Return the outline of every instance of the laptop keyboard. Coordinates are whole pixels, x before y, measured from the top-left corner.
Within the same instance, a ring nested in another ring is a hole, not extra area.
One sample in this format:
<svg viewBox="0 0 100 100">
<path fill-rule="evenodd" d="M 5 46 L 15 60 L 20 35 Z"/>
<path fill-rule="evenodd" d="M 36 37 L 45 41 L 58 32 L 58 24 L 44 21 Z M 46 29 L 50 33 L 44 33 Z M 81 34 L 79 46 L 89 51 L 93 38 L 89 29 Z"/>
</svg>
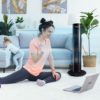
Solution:
<svg viewBox="0 0 100 100">
<path fill-rule="evenodd" d="M 80 91 L 81 87 L 79 88 L 77 88 L 72 91 Z"/>
</svg>

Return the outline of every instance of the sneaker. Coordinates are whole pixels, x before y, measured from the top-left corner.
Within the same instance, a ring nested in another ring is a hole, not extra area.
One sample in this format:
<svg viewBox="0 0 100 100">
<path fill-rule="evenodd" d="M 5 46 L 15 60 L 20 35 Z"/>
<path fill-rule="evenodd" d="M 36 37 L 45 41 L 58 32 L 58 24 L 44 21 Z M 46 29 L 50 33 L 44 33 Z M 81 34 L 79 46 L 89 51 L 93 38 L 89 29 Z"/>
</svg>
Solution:
<svg viewBox="0 0 100 100">
<path fill-rule="evenodd" d="M 37 79 L 37 84 L 38 86 L 42 86 L 46 84 L 47 83 L 43 80 Z"/>
</svg>

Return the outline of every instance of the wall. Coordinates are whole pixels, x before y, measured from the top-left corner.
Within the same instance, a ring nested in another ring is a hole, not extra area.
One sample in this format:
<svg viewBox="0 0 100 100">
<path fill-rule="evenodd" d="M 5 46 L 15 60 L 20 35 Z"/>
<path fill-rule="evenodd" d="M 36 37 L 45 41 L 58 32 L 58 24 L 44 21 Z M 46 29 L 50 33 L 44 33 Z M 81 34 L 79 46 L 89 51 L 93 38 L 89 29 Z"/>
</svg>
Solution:
<svg viewBox="0 0 100 100">
<path fill-rule="evenodd" d="M 42 5 L 42 0 L 26 0 L 28 1 L 27 14 L 19 15 L 18 14 L 16 15 L 13 14 L 8 16 L 11 18 L 16 18 L 16 16 L 23 16 L 25 20 L 25 23 L 29 24 L 30 22 L 31 26 L 34 22 L 34 20 L 38 23 L 41 18 L 41 17 L 45 17 L 47 19 L 52 19 L 57 27 L 67 27 L 68 25 L 68 17 L 69 15 L 74 13 L 76 16 L 79 16 L 80 12 L 83 11 L 87 11 L 92 10 L 96 8 L 98 9 L 96 11 L 97 15 L 100 14 L 100 7 L 98 2 L 100 1 L 98 0 L 67 0 L 67 13 L 65 14 L 42 14 L 42 7 L 41 3 Z M 1 0 L 0 1 L 0 19 L 2 19 L 2 15 L 1 10 L 2 6 L 1 8 Z M 99 18 L 100 20 L 100 15 Z"/>
<path fill-rule="evenodd" d="M 28 2 L 27 10 L 27 14 L 23 15 L 25 14 L 21 15 L 15 15 L 13 14 L 8 16 L 11 18 L 16 18 L 16 16 L 23 16 L 25 20 L 25 21 L 28 25 L 29 23 L 33 24 L 34 22 L 34 20 L 38 23 L 41 18 L 43 17 L 47 19 L 47 20 L 52 19 L 54 22 L 56 26 L 60 26 L 63 27 L 67 26 L 67 14 L 42 14 L 42 0 L 26 0 L 28 1 L 27 4 Z M 0 1 L 0 15 L 1 13 L 1 0 Z"/>
</svg>

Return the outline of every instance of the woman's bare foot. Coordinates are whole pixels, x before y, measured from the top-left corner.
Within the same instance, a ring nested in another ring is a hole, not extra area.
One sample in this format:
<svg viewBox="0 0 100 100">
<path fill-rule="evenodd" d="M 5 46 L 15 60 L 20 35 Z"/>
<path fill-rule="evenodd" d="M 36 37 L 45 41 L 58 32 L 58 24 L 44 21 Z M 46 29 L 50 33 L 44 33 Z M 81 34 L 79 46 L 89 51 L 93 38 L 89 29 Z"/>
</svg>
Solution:
<svg viewBox="0 0 100 100">
<path fill-rule="evenodd" d="M 43 80 L 37 79 L 37 85 L 39 86 L 43 86 L 47 83 Z"/>
</svg>

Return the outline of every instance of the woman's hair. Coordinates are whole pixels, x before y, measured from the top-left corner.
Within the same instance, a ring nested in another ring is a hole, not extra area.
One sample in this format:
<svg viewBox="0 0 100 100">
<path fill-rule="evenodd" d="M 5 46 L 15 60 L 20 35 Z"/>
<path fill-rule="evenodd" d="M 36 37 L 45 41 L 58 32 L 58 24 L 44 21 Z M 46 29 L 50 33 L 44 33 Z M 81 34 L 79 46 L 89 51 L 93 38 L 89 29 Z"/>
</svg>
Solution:
<svg viewBox="0 0 100 100">
<path fill-rule="evenodd" d="M 8 37 L 4 37 L 4 42 L 3 40 L 4 43 L 9 42 L 11 43 L 12 42 Z"/>
<path fill-rule="evenodd" d="M 51 21 L 46 21 L 46 19 L 42 18 L 40 21 L 39 30 L 40 34 L 39 35 L 41 34 L 43 30 L 45 30 L 50 27 L 51 27 L 55 28 L 53 24 L 53 21 L 49 20 Z"/>
</svg>

